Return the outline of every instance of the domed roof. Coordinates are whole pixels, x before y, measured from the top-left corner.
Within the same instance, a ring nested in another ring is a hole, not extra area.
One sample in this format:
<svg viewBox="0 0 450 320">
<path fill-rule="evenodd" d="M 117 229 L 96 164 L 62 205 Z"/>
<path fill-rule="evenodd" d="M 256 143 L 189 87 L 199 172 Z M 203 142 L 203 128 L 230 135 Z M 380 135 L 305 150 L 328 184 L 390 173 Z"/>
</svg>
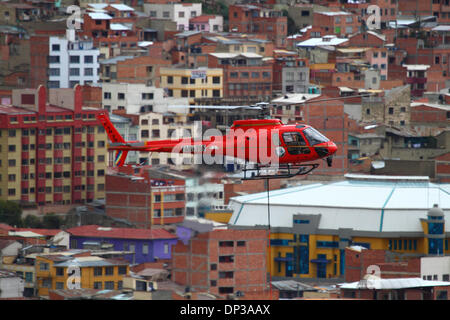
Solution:
<svg viewBox="0 0 450 320">
<path fill-rule="evenodd" d="M 434 203 L 433 208 L 430 209 L 427 214 L 429 216 L 433 216 L 442 217 L 444 216 L 444 212 L 436 203 L 435 205 Z"/>
</svg>

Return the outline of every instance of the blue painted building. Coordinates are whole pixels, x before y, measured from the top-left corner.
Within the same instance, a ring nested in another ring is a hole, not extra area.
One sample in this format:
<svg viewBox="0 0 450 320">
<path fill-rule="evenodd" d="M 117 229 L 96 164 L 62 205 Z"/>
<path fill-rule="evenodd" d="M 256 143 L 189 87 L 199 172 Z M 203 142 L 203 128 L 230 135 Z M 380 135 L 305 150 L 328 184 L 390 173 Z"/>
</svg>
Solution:
<svg viewBox="0 0 450 320">
<path fill-rule="evenodd" d="M 176 244 L 178 240 L 177 236 L 163 229 L 149 229 L 119 228 L 103 227 L 95 225 L 88 225 L 71 228 L 66 230 L 70 235 L 70 249 L 85 249 L 96 245 L 114 251 L 125 251 L 130 253 L 124 256 L 131 264 L 138 264 L 148 262 L 154 262 L 158 260 L 162 260 L 171 259 L 172 246 Z"/>
</svg>

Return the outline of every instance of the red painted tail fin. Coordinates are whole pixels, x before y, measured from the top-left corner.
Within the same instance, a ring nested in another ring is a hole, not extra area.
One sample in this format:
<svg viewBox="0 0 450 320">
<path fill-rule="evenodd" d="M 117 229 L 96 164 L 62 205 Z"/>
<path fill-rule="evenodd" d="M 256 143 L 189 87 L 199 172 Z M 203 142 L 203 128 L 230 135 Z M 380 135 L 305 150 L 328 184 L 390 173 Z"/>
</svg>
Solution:
<svg viewBox="0 0 450 320">
<path fill-rule="evenodd" d="M 101 123 L 105 129 L 106 132 L 109 138 L 112 143 L 116 143 L 118 142 L 123 143 L 127 142 L 124 139 L 111 122 L 107 113 L 100 113 L 97 117 L 97 118 Z M 116 150 L 116 155 L 114 160 L 114 164 L 117 166 L 122 166 L 125 162 L 128 152 L 129 151 L 123 150 L 118 150 L 117 152 Z"/>
</svg>

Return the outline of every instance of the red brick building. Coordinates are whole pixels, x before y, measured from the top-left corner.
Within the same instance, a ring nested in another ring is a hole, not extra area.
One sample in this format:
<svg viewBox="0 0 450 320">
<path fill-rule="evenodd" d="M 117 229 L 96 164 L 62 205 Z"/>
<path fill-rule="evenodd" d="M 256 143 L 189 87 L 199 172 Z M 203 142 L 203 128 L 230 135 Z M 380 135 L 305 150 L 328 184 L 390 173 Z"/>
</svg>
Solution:
<svg viewBox="0 0 450 320">
<path fill-rule="evenodd" d="M 281 119 L 285 123 L 290 122 L 282 119 L 291 119 L 298 123 L 305 123 L 312 126 L 323 134 L 337 145 L 338 149 L 336 153 L 333 157 L 333 163 L 332 167 L 327 167 L 327 164 L 323 162 L 317 162 L 321 165 L 311 174 L 341 175 L 347 173 L 348 163 L 347 155 L 348 145 L 348 124 L 349 126 L 348 116 L 344 111 L 344 102 L 338 98 L 334 98 L 323 95 L 315 94 L 305 94 L 299 93 L 297 94 L 290 94 L 271 101 L 275 107 L 273 117 Z"/>
<path fill-rule="evenodd" d="M 48 73 L 48 68 L 49 64 L 48 60 L 49 52 L 49 37 L 52 36 L 63 35 L 67 31 L 63 30 L 47 31 L 42 31 L 36 30 L 34 35 L 30 36 L 30 87 L 36 88 L 40 85 L 46 86 L 49 78 Z"/>
<path fill-rule="evenodd" d="M 338 11 L 330 11 L 326 12 L 314 12 L 314 20 L 313 27 L 320 27 L 321 36 L 328 35 L 335 35 L 343 37 L 347 35 L 353 34 L 359 31 L 360 27 L 360 16 L 348 12 Z"/>
<path fill-rule="evenodd" d="M 95 47 L 99 48 L 102 54 L 107 58 L 123 54 L 127 50 L 137 50 L 138 41 L 143 40 L 145 35 L 137 29 L 135 25 L 137 16 L 133 8 L 123 4 L 106 4 L 100 11 L 86 12 L 83 17 L 83 30 L 79 36 L 85 35 L 93 39 Z"/>
<path fill-rule="evenodd" d="M 229 30 L 232 32 L 266 34 L 269 40 L 273 41 L 276 47 L 286 47 L 287 27 L 287 17 L 283 16 L 281 12 L 255 5 L 239 4 L 229 6 Z"/>
<path fill-rule="evenodd" d="M 358 33 L 349 37 L 349 46 L 352 47 L 383 47 L 385 43 L 385 36 L 372 31 L 368 31 L 366 32 Z"/>
<path fill-rule="evenodd" d="M 110 174 L 106 176 L 106 214 L 114 218 L 125 219 L 140 228 L 149 228 L 153 225 L 162 225 L 183 222 L 185 214 L 185 189 L 184 180 L 167 177 L 161 178 L 151 177 L 151 174 L 145 173 L 139 176 L 122 174 Z"/>
<path fill-rule="evenodd" d="M 263 56 L 253 53 L 211 53 L 208 57 L 208 68 L 223 68 L 223 98 L 238 97 L 250 97 L 254 99 L 266 100 L 271 98 L 272 93 L 273 75 L 271 63 L 267 63 L 263 60 Z"/>
<path fill-rule="evenodd" d="M 183 241 L 179 241 L 177 245 L 172 248 L 172 279 L 175 283 L 192 288 L 197 291 L 207 291 L 213 294 L 223 295 L 243 293 L 244 298 L 249 295 L 263 297 L 270 300 L 270 290 L 268 290 L 267 271 L 267 243 L 268 235 L 267 230 L 232 230 L 220 228 L 198 233 L 189 227 L 179 226 L 177 233 Z M 188 234 L 193 234 L 191 238 Z"/>
<path fill-rule="evenodd" d="M 367 274 L 372 274 L 374 269 L 370 266 L 378 266 L 380 273 L 375 275 L 383 279 L 396 278 L 409 278 L 420 277 L 420 258 L 411 258 L 407 260 L 394 262 L 387 262 L 388 258 L 388 253 L 384 250 L 374 250 L 366 249 L 358 250 L 351 247 L 345 249 L 345 281 L 350 282 L 359 281 L 364 278 Z"/>
<path fill-rule="evenodd" d="M 403 13 L 401 15 L 408 16 L 418 16 L 423 17 L 432 16 L 436 16 L 438 23 L 442 24 L 446 24 L 450 23 L 450 2 L 447 0 L 417 0 L 413 1 L 409 0 L 398 0 L 398 11 Z"/>
</svg>

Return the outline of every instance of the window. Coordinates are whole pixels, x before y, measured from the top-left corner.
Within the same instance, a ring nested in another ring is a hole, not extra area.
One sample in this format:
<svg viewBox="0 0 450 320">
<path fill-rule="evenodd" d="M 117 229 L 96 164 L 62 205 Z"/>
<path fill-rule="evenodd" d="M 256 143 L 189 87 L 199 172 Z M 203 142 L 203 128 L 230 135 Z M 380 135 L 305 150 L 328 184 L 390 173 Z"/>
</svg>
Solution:
<svg viewBox="0 0 450 320">
<path fill-rule="evenodd" d="M 233 263 L 234 261 L 234 256 L 230 255 L 228 256 L 219 256 L 219 262 L 224 263 Z"/>
<path fill-rule="evenodd" d="M 49 76 L 60 76 L 60 69 L 58 68 L 49 68 Z"/>
<path fill-rule="evenodd" d="M 70 63 L 80 63 L 80 57 L 78 56 L 70 56 Z"/>
<path fill-rule="evenodd" d="M 114 281 L 106 281 L 105 284 L 105 290 L 114 290 Z"/>
<path fill-rule="evenodd" d="M 89 56 L 91 55 L 88 56 L 84 56 L 84 63 L 93 63 L 93 56 Z"/>
<path fill-rule="evenodd" d="M 219 241 L 219 247 L 232 247 L 234 246 L 234 242 L 232 241 Z"/>
<path fill-rule="evenodd" d="M 142 251 L 143 254 L 148 254 L 149 252 L 149 245 L 147 244 L 143 244 Z"/>
<path fill-rule="evenodd" d="M 87 76 L 93 76 L 93 68 L 85 68 L 84 71 L 84 75 Z"/>
<path fill-rule="evenodd" d="M 126 275 L 127 273 L 127 267 L 125 266 L 119 266 L 118 269 L 118 274 L 121 275 Z"/>
<path fill-rule="evenodd" d="M 240 247 L 244 247 L 246 244 L 246 242 L 244 241 L 237 241 L 237 246 Z"/>
<path fill-rule="evenodd" d="M 105 275 L 114 275 L 114 267 L 105 267 Z"/>
<path fill-rule="evenodd" d="M 102 282 L 94 282 L 94 289 L 102 289 Z"/>
<path fill-rule="evenodd" d="M 60 57 L 58 56 L 49 56 L 48 58 L 48 62 L 49 64 L 54 63 L 60 63 Z"/>
<path fill-rule="evenodd" d="M 102 276 L 103 272 L 103 268 L 101 267 L 94 267 L 94 276 Z"/>
<path fill-rule="evenodd" d="M 435 64 L 440 64 L 440 56 L 435 56 Z"/>
<path fill-rule="evenodd" d="M 154 94 L 152 93 L 142 93 L 142 99 L 145 100 L 152 100 L 154 98 Z"/>
<path fill-rule="evenodd" d="M 118 100 L 124 100 L 125 98 L 125 94 L 123 93 L 118 93 Z"/>
<path fill-rule="evenodd" d="M 220 84 L 221 82 L 220 81 L 220 77 L 216 76 L 212 77 L 213 79 L 213 84 Z"/>
<path fill-rule="evenodd" d="M 64 268 L 60 267 L 57 267 L 56 270 L 56 275 L 59 276 L 64 276 Z"/>
<path fill-rule="evenodd" d="M 40 262 L 39 266 L 39 270 L 44 271 L 48 271 L 49 269 L 49 264 L 44 262 Z"/>
</svg>

